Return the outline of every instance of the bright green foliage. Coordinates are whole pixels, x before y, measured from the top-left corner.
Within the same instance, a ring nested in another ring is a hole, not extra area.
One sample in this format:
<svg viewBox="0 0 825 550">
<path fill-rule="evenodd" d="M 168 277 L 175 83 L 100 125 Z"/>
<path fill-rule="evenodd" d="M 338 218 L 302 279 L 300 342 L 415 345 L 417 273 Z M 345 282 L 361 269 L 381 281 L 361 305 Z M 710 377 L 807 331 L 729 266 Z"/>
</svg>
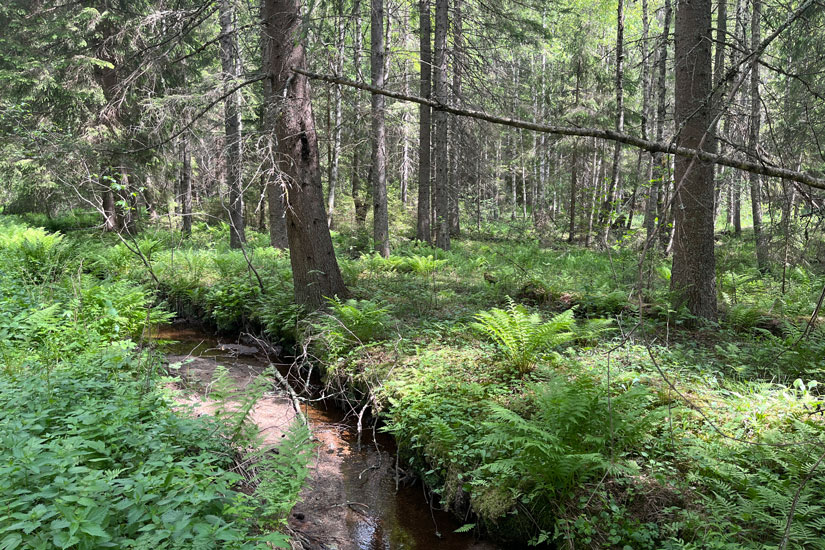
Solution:
<svg viewBox="0 0 825 550">
<path fill-rule="evenodd" d="M 14 270 L 18 276 L 36 283 L 55 280 L 64 269 L 63 263 L 66 258 L 67 247 L 63 244 L 63 236 L 55 233 L 50 233 L 40 228 L 33 228 L 25 225 L 4 223 L 3 229 L 0 233 L 0 252 L 6 268 Z"/>
<path fill-rule="evenodd" d="M 0 225 L 0 475 L 0 545 L 1 549 L 69 548 L 88 549 L 111 548 L 270 548 L 266 544 L 287 545 L 287 537 L 277 532 L 266 534 L 266 528 L 282 526 L 284 507 L 295 501 L 308 463 L 305 433 L 297 430 L 283 447 L 276 463 L 264 463 L 258 477 L 267 498 L 250 504 L 247 496 L 235 492 L 241 476 L 232 472 L 236 450 L 256 441 L 247 416 L 262 390 L 246 394 L 236 409 L 223 400 L 220 418 L 195 417 L 173 408 L 162 387 L 156 387 L 157 358 L 127 338 L 142 338 L 148 325 L 170 318 L 142 285 L 122 279 L 98 279 L 64 264 L 69 260 L 82 267 L 86 258 L 61 255 L 67 246 L 65 238 L 18 224 L 4 223 Z M 286 484 L 269 478 L 289 474 L 294 479 Z M 152 239 L 142 239 L 147 254 L 152 250 Z M 22 262 L 31 269 L 17 269 Z"/>
<path fill-rule="evenodd" d="M 306 425 L 296 420 L 276 450 L 268 449 L 261 450 L 258 454 L 258 461 L 255 466 L 257 475 L 257 484 L 251 505 L 260 509 L 263 519 L 260 524 L 267 529 L 279 529 L 286 525 L 286 519 L 298 500 L 298 496 L 307 478 L 315 446 L 311 441 L 311 433 Z"/>
<path fill-rule="evenodd" d="M 529 313 L 523 305 L 517 304 L 508 297 L 509 304 L 506 310 L 495 308 L 479 313 L 475 316 L 476 320 L 471 326 L 497 344 L 511 365 L 519 374 L 523 375 L 533 370 L 537 362 L 543 355 L 545 351 L 571 341 L 575 336 L 573 330 L 575 323 L 572 308 L 554 317 L 545 323 L 538 313 Z"/>
<path fill-rule="evenodd" d="M 16 380 L 0 379 L 0 436 L 3 440 L 0 463 L 0 492 L 3 496 L 0 506 L 0 548 L 230 548 L 250 547 L 245 527 L 221 516 L 234 497 L 231 487 L 239 478 L 229 472 L 228 456 L 205 422 L 174 413 L 156 392 L 146 393 L 142 383 L 123 376 L 95 375 L 79 367 L 53 372 L 47 385 L 39 376 L 26 376 Z"/>
<path fill-rule="evenodd" d="M 528 387 L 527 391 L 533 393 L 535 410 L 528 419 L 498 404 L 490 405 L 488 420 L 484 422 L 484 434 L 476 444 L 488 454 L 487 463 L 474 473 L 482 479 L 492 475 L 497 483 L 513 487 L 529 501 L 541 498 L 551 500 L 563 495 L 576 484 L 585 482 L 609 470 L 614 474 L 629 470 L 620 462 L 611 462 L 611 455 L 619 456 L 647 437 L 651 421 L 645 410 L 650 401 L 647 390 L 639 386 L 633 386 L 613 399 L 610 417 L 605 389 L 585 374 L 573 380 L 555 375 L 541 384 Z"/>
<path fill-rule="evenodd" d="M 326 317 L 323 326 L 333 335 L 333 339 L 338 340 L 345 344 L 353 345 L 366 343 L 380 339 L 385 335 L 390 323 L 387 307 L 381 306 L 373 301 L 350 299 L 342 301 L 337 298 L 328 299 L 333 319 Z"/>
</svg>

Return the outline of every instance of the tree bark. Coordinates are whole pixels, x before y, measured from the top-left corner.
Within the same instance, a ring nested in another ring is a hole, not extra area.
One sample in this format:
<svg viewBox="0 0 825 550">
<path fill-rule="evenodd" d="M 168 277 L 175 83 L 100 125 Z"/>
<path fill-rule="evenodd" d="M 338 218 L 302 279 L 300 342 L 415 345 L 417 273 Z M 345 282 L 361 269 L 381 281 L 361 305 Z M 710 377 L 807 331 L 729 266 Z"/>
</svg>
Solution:
<svg viewBox="0 0 825 550">
<path fill-rule="evenodd" d="M 278 98 L 277 113 L 274 123 L 278 147 L 277 167 L 285 178 L 287 190 L 286 221 L 296 303 L 315 309 L 323 306 L 325 298 L 335 296 L 344 297 L 348 295 L 335 255 L 324 209 L 317 139 L 310 98 L 311 92 L 308 79 L 291 68 L 305 68 L 306 60 L 301 33 L 300 0 L 265 0 L 262 15 L 266 36 L 273 41 L 267 68 L 271 75 L 273 96 Z"/>
<path fill-rule="evenodd" d="M 477 110 L 456 107 L 433 100 L 426 100 L 420 97 L 376 88 L 367 84 L 335 76 L 316 73 L 302 69 L 295 69 L 297 73 L 323 81 L 338 83 L 405 101 L 429 105 L 437 112 L 448 113 L 511 127 L 558 135 L 588 137 L 630 145 L 653 153 L 660 152 L 684 158 L 701 160 L 706 163 L 717 164 L 760 175 L 788 179 L 818 189 L 825 189 L 825 179 L 806 172 L 782 167 L 771 163 L 769 159 L 761 159 L 756 161 L 712 153 L 706 149 L 697 149 L 669 142 L 660 142 L 643 139 L 637 136 L 609 129 L 575 126 L 565 126 L 546 124 L 509 117 L 499 116 Z"/>
<path fill-rule="evenodd" d="M 764 273 L 768 269 L 767 246 L 762 224 L 762 184 L 761 177 L 757 174 L 751 173 L 749 177 L 754 235 L 758 269 Z M 754 160 L 758 157 L 757 153 L 761 122 L 761 102 L 759 88 L 759 56 L 755 55 L 751 64 L 750 85 L 750 117 L 748 147 L 749 154 Z M 751 44 L 754 51 L 758 48 L 760 41 L 761 0 L 752 0 L 753 10 L 751 20 Z"/>
<path fill-rule="evenodd" d="M 576 197 L 578 186 L 578 163 L 579 147 L 578 140 L 575 140 L 573 144 L 573 150 L 571 160 L 570 202 L 569 213 L 569 228 L 568 243 L 573 243 L 575 236 Z"/>
<path fill-rule="evenodd" d="M 667 91 L 666 87 L 668 36 L 669 35 L 672 10 L 670 0 L 665 0 L 663 29 L 659 44 L 657 64 L 657 97 L 655 141 L 663 141 L 666 113 Z M 653 244 L 650 240 L 656 230 L 660 199 L 660 191 L 667 175 L 667 160 L 664 154 L 660 152 L 654 152 L 652 161 L 653 171 L 646 207 L 644 224 L 649 248 Z"/>
<path fill-rule="evenodd" d="M 386 154 L 385 97 L 379 94 L 373 94 L 371 100 L 371 143 L 372 147 L 371 160 L 371 179 L 373 199 L 373 212 L 374 216 L 373 235 L 375 250 L 384 257 L 388 257 L 390 252 L 389 243 L 387 193 L 386 182 Z M 378 88 L 384 88 L 384 65 L 385 50 L 384 37 L 384 9 L 383 0 L 371 0 L 371 79 L 372 85 Z"/>
<path fill-rule="evenodd" d="M 462 175 L 461 170 L 465 156 L 462 150 L 462 120 L 458 117 L 451 117 L 450 121 L 452 141 L 451 145 L 449 187 L 449 220 L 451 236 L 458 236 L 460 232 L 460 203 Z M 453 7 L 452 31 L 453 37 L 452 90 L 455 105 L 461 105 L 462 69 L 462 61 L 461 56 L 463 51 L 462 38 L 462 0 L 454 0 Z"/>
<path fill-rule="evenodd" d="M 450 247 L 448 183 L 447 134 L 447 113 L 442 110 L 436 110 L 434 118 L 436 134 L 435 139 L 436 170 L 435 191 L 436 223 L 436 246 L 447 251 Z M 448 0 L 436 0 L 435 57 L 434 71 L 435 91 L 435 101 L 444 105 L 448 104 L 447 72 Z"/>
<path fill-rule="evenodd" d="M 274 122 L 278 113 L 274 111 L 278 99 L 274 96 L 273 79 L 267 77 L 263 82 L 263 98 L 261 127 L 263 131 L 265 148 L 263 152 L 262 166 L 262 178 L 265 183 L 268 215 L 270 245 L 275 248 L 286 249 L 288 244 L 284 202 L 285 196 L 285 182 L 277 170 L 275 144 L 272 137 L 275 133 Z M 261 20 L 265 23 L 261 30 L 262 66 L 263 71 L 268 70 L 276 46 L 267 25 L 266 12 L 267 6 L 264 2 L 261 6 Z"/>
<path fill-rule="evenodd" d="M 360 229 L 364 228 L 369 207 L 369 202 L 361 195 L 362 185 L 359 171 L 361 151 L 359 144 L 361 133 L 360 128 L 363 122 L 360 104 L 357 94 L 354 98 L 353 112 L 355 119 L 353 125 L 353 139 L 354 143 L 352 164 L 351 183 L 356 225 Z M 354 0 L 353 5 L 352 16 L 355 22 L 353 57 L 354 72 L 359 80 L 362 71 L 361 62 L 361 52 L 363 39 L 361 28 L 360 0 Z"/>
<path fill-rule="evenodd" d="M 230 93 L 242 71 L 236 26 L 236 8 L 234 0 L 219 0 L 219 17 L 221 30 L 220 47 L 223 86 L 226 97 L 224 103 L 224 125 L 226 140 L 224 155 L 227 183 L 229 191 L 229 202 L 230 244 L 231 248 L 240 248 L 245 241 L 244 212 L 242 174 L 242 164 L 243 160 L 242 145 L 241 96 L 240 89 Z"/>
<path fill-rule="evenodd" d="M 696 158 L 692 159 L 678 156 L 675 163 L 674 218 L 675 227 L 671 284 L 676 308 L 686 306 L 693 315 L 712 321 L 717 321 L 713 215 L 714 205 L 714 164 Z M 679 145 L 693 149 L 708 150 L 712 118 L 711 108 L 706 100 L 712 91 L 711 40 L 711 0 L 681 0 L 676 14 L 675 31 L 675 125 L 680 128 Z"/>
<path fill-rule="evenodd" d="M 328 198 L 327 205 L 328 225 L 331 230 L 334 226 L 334 213 L 336 194 L 338 185 L 343 118 L 343 93 L 341 84 L 336 84 L 332 86 L 333 100 L 333 118 L 334 126 L 331 133 L 332 138 L 328 187 Z M 343 9 L 343 0 L 336 0 L 336 53 L 334 59 L 334 70 L 339 74 L 343 72 L 343 65 L 345 41 L 345 21 Z"/>
<path fill-rule="evenodd" d="M 431 106 L 419 103 L 419 151 L 417 223 L 416 238 L 421 241 L 427 242 L 431 240 L 430 219 L 431 203 L 430 198 L 431 182 L 430 177 L 431 165 L 430 160 L 431 134 Z M 420 24 L 420 96 L 430 101 L 431 85 L 431 27 L 430 0 L 419 0 L 418 4 Z"/>
<path fill-rule="evenodd" d="M 182 168 L 181 173 L 179 199 L 181 204 L 180 211 L 182 219 L 182 234 L 186 237 L 190 237 L 192 230 L 192 185 L 191 154 L 189 148 L 189 140 L 188 135 L 184 135 L 181 144 L 181 150 Z"/>
<path fill-rule="evenodd" d="M 616 129 L 618 133 L 622 133 L 624 129 L 624 89 L 623 85 L 624 71 L 624 51 L 623 42 L 625 17 L 624 12 L 624 0 L 618 0 L 617 11 L 616 44 L 616 74 L 615 78 L 617 109 L 616 116 Z M 612 214 L 616 207 L 619 183 L 621 155 L 621 145 L 618 141 L 614 143 L 613 160 L 609 185 L 600 219 L 603 240 L 606 245 L 610 230 Z"/>
</svg>

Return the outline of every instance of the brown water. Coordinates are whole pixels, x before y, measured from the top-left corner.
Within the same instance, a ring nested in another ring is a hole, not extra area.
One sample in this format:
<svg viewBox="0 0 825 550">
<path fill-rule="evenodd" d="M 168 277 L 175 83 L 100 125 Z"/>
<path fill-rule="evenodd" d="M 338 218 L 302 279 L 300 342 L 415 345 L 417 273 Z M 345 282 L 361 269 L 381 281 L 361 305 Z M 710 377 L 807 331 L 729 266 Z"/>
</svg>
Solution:
<svg viewBox="0 0 825 550">
<path fill-rule="evenodd" d="M 306 548 L 337 550 L 421 550 L 435 548 L 449 550 L 495 550 L 497 546 L 488 541 L 479 541 L 470 533 L 458 534 L 453 532 L 463 524 L 447 512 L 431 508 L 420 482 L 396 488 L 394 444 L 389 436 L 368 430 L 363 433 L 361 447 L 357 442 L 356 418 L 345 415 L 341 409 L 323 400 L 305 404 L 305 412 L 318 445 L 308 487 L 303 491 L 290 519 L 290 527 Z M 219 345 L 234 342 L 219 339 L 193 327 L 164 327 L 154 337 L 159 340 L 174 341 L 161 344 L 170 362 L 177 362 L 187 357 L 191 358 L 180 371 L 184 374 L 194 375 L 207 385 L 216 364 L 225 365 L 241 388 L 269 365 L 262 355 L 238 357 L 219 349 Z M 265 442 L 275 443 L 294 417 L 291 404 L 285 394 L 276 392 L 265 397 L 253 413 L 253 419 L 265 435 Z M 278 368 L 286 375 L 286 364 Z"/>
</svg>

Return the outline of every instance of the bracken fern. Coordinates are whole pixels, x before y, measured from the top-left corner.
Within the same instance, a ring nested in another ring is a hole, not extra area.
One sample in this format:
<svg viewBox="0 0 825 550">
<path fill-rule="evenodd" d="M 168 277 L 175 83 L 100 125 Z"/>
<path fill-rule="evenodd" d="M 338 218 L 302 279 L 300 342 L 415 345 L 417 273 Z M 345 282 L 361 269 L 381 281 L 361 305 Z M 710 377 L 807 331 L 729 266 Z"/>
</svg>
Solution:
<svg viewBox="0 0 825 550">
<path fill-rule="evenodd" d="M 557 315 L 545 323 L 539 314 L 529 312 L 523 305 L 517 304 L 508 296 L 508 309 L 495 308 L 475 314 L 476 321 L 470 326 L 495 342 L 513 367 L 522 375 L 532 371 L 545 351 L 568 342 L 576 336 L 573 330 L 575 323 L 572 309 Z"/>
</svg>

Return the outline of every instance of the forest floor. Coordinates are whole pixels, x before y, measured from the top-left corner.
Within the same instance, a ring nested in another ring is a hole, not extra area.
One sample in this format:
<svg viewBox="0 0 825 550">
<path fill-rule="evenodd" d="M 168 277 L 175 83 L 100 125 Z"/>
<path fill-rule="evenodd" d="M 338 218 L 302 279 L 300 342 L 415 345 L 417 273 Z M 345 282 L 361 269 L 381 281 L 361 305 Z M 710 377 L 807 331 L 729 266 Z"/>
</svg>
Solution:
<svg viewBox="0 0 825 550">
<path fill-rule="evenodd" d="M 226 334 L 252 333 L 283 344 L 304 368 L 322 374 L 325 395 L 347 404 L 355 419 L 379 419 L 381 431 L 393 435 L 402 469 L 424 480 L 429 496 L 464 520 L 458 531 L 489 533 L 508 544 L 551 544 L 574 548 L 762 548 L 780 545 L 788 532 L 788 548 L 825 548 L 825 475 L 818 469 L 825 440 L 818 381 L 825 375 L 825 335 L 820 328 L 804 332 L 825 280 L 815 266 L 804 264 L 762 275 L 755 268 L 749 239 L 718 236 L 719 325 L 704 325 L 669 306 L 667 259 L 653 255 L 640 270 L 632 241 L 602 252 L 562 244 L 549 246 L 492 233 L 456 240 L 450 253 L 399 239 L 389 259 L 368 253 L 362 233 L 347 230 L 334 235 L 341 267 L 353 297 L 330 300 L 328 311 L 308 316 L 292 306 L 288 255 L 267 246 L 266 236 L 250 231 L 247 251 L 254 273 L 241 252 L 226 249 L 226 228 L 198 225 L 187 243 L 174 231 L 152 230 L 120 245 L 110 236 L 73 231 L 65 243 L 88 276 L 109 281 L 127 281 L 157 292 L 179 315 L 204 321 Z M 643 287 L 641 317 L 634 288 Z M 351 500 L 340 495 L 325 495 L 337 504 Z M 347 504 L 348 513 L 359 515 L 359 506 Z M 295 511 L 310 519 L 317 511 L 300 511 Z"/>
</svg>

